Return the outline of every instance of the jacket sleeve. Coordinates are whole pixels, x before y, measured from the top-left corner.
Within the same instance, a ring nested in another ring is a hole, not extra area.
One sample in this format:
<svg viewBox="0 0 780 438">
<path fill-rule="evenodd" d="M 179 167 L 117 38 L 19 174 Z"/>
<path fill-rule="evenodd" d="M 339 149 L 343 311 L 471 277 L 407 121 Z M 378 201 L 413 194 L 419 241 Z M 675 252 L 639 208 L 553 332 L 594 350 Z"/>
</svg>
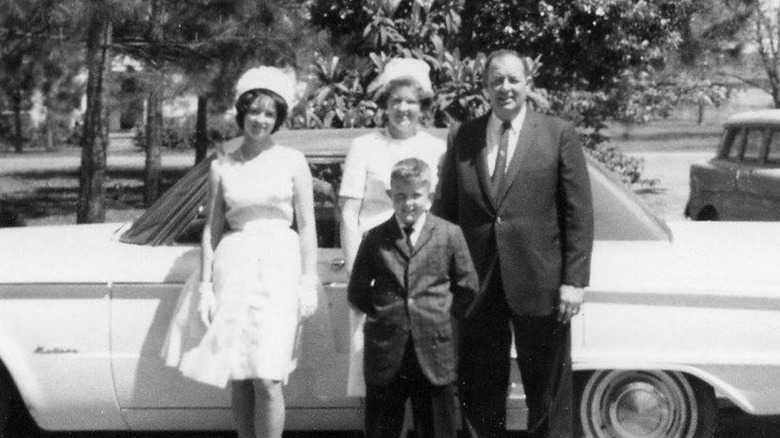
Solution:
<svg viewBox="0 0 780 438">
<path fill-rule="evenodd" d="M 456 163 L 455 141 L 460 125 L 456 124 L 451 127 L 448 136 L 447 145 L 447 149 L 443 157 L 440 170 L 437 193 L 431 210 L 434 214 L 451 222 L 457 222 L 458 203 Z"/>
<path fill-rule="evenodd" d="M 371 254 L 370 236 L 366 236 L 359 246 L 350 277 L 347 291 L 349 303 L 355 308 L 369 315 L 373 315 L 374 310 L 371 298 L 372 286 L 373 280 L 375 276 Z"/>
<path fill-rule="evenodd" d="M 594 236 L 594 226 L 592 196 L 586 161 L 579 137 L 572 124 L 567 124 L 562 134 L 561 141 L 559 179 L 559 189 L 560 227 L 562 231 L 563 245 L 563 273 L 562 284 L 583 287 L 589 285 L 591 256 Z"/>
<path fill-rule="evenodd" d="M 468 247 L 462 232 L 458 226 L 452 226 L 453 231 L 450 238 L 450 246 L 452 249 L 452 256 L 450 268 L 451 290 L 453 296 L 452 313 L 455 317 L 464 318 L 469 307 L 476 298 L 479 292 L 478 277 L 472 261 Z"/>
</svg>

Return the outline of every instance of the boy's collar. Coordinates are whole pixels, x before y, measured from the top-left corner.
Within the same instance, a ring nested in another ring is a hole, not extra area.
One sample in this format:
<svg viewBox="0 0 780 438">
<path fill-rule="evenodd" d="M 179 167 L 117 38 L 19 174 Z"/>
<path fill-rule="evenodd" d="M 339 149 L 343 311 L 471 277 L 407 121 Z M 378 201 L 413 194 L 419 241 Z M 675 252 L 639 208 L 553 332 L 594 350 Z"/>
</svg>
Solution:
<svg viewBox="0 0 780 438">
<path fill-rule="evenodd" d="M 428 214 L 427 210 L 418 217 L 416 221 L 412 226 L 415 232 L 419 232 L 421 230 L 425 223 Z M 394 212 L 393 216 L 396 222 L 399 226 L 399 229 L 403 231 L 404 227 L 408 226 L 402 221 L 400 221 Z"/>
</svg>

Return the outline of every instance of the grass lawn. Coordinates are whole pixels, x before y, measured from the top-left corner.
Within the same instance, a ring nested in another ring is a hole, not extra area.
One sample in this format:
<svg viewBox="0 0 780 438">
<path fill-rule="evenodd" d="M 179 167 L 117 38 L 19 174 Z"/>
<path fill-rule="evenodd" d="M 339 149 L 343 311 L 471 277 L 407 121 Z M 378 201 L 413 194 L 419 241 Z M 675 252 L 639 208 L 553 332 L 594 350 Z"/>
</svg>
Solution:
<svg viewBox="0 0 780 438">
<path fill-rule="evenodd" d="M 625 153 L 648 152 L 685 152 L 714 151 L 719 141 L 722 131 L 722 125 L 718 123 L 707 123 L 700 125 L 682 120 L 662 120 L 651 124 L 631 127 L 615 124 L 606 130 L 612 142 L 619 146 Z"/>
</svg>

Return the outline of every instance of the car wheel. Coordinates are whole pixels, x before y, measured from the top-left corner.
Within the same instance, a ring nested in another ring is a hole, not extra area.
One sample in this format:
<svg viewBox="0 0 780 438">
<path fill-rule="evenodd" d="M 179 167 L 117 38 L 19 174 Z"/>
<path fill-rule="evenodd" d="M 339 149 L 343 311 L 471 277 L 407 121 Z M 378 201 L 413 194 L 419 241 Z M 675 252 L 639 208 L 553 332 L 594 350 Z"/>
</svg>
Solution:
<svg viewBox="0 0 780 438">
<path fill-rule="evenodd" d="M 705 438 L 712 436 L 717 405 L 713 389 L 699 380 L 677 372 L 655 371 L 609 370 L 576 376 L 578 399 L 575 409 L 580 436 L 596 438 Z"/>
<path fill-rule="evenodd" d="M 22 403 L 15 386 L 7 372 L 0 362 L 0 437 L 12 436 L 21 438 L 35 436 L 37 429 L 34 425 Z"/>
<path fill-rule="evenodd" d="M 14 399 L 14 393 L 13 388 L 9 386 L 7 376 L 5 370 L 0 367 L 0 436 L 8 436 L 10 426 L 12 422 L 11 419 L 13 411 Z"/>
</svg>

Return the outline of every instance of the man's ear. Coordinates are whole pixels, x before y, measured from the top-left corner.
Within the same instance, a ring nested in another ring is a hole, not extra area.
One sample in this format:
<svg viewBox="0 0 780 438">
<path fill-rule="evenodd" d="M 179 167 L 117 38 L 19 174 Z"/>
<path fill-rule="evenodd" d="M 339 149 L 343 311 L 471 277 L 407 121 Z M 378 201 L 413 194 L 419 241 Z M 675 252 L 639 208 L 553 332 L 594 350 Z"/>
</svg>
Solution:
<svg viewBox="0 0 780 438">
<path fill-rule="evenodd" d="M 392 191 L 389 189 L 388 188 L 385 192 L 390 199 L 392 200 Z"/>
</svg>

